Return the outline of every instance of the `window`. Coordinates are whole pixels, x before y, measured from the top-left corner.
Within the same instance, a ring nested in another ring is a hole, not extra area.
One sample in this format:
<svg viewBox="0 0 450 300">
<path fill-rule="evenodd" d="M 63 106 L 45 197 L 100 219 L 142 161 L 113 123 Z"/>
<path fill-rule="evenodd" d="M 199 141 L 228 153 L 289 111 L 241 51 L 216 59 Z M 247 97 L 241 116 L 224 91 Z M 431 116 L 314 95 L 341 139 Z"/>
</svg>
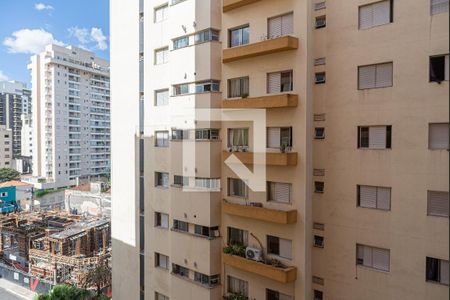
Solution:
<svg viewBox="0 0 450 300">
<path fill-rule="evenodd" d="M 0 195 L 0 197 L 7 197 L 8 195 L 8 193 L 6 192 L 1 192 Z"/>
<path fill-rule="evenodd" d="M 378 88 L 389 87 L 393 86 L 393 63 L 392 62 L 388 63 L 385 63 L 358 67 L 358 90 Z"/>
<path fill-rule="evenodd" d="M 229 30 L 229 47 L 235 47 L 248 44 L 249 42 L 249 26 L 248 25 L 235 29 Z"/>
<path fill-rule="evenodd" d="M 155 91 L 155 106 L 165 106 L 169 104 L 169 91 L 168 89 L 165 89 L 161 90 Z"/>
<path fill-rule="evenodd" d="M 248 147 L 249 141 L 249 130 L 246 128 L 231 128 L 233 129 L 228 129 L 228 147 Z"/>
<path fill-rule="evenodd" d="M 358 148 L 363 149 L 391 149 L 391 144 L 392 126 L 370 126 L 366 127 L 360 126 L 358 129 Z"/>
<path fill-rule="evenodd" d="M 173 229 L 178 231 L 189 232 L 189 223 L 183 221 L 177 220 L 173 220 Z"/>
<path fill-rule="evenodd" d="M 197 272 L 195 272 L 194 275 L 194 281 L 198 282 L 208 287 L 212 287 L 216 286 L 220 284 L 220 275 L 214 275 L 210 276 Z"/>
<path fill-rule="evenodd" d="M 323 248 L 324 248 L 324 238 L 323 236 L 315 235 L 314 236 L 314 247 Z"/>
<path fill-rule="evenodd" d="M 168 4 L 165 4 L 165 5 L 158 7 L 154 9 L 154 23 L 158 23 L 162 22 L 168 18 Z"/>
<path fill-rule="evenodd" d="M 219 190 L 220 188 L 220 179 L 210 178 L 195 178 L 195 187 L 201 189 Z"/>
<path fill-rule="evenodd" d="M 221 91 L 220 90 L 220 81 L 212 80 L 210 81 L 196 83 L 195 88 L 196 93 L 217 92 Z"/>
<path fill-rule="evenodd" d="M 320 182 L 316 181 L 315 183 L 314 181 L 315 193 L 324 193 L 324 182 Z"/>
<path fill-rule="evenodd" d="M 195 132 L 195 136 L 196 140 L 218 140 L 219 138 L 219 129 L 196 129 Z"/>
<path fill-rule="evenodd" d="M 189 84 L 182 84 L 178 85 L 174 85 L 174 95 L 177 96 L 181 95 L 188 94 L 190 93 Z"/>
<path fill-rule="evenodd" d="M 280 238 L 273 236 L 269 236 L 268 234 L 267 239 L 267 250 L 268 254 L 271 254 L 279 256 L 284 258 L 291 259 L 292 259 L 292 241 L 290 240 Z"/>
<path fill-rule="evenodd" d="M 426 281 L 428 281 L 442 284 L 447 285 L 449 285 L 449 261 L 447 260 L 438 259 L 436 258 L 426 257 Z"/>
<path fill-rule="evenodd" d="M 291 147 L 292 147 L 292 127 L 270 127 L 268 128 L 267 129 L 267 148 L 279 149 L 286 150 L 286 148 Z"/>
<path fill-rule="evenodd" d="M 323 292 L 318 290 L 314 290 L 314 300 L 323 300 Z"/>
<path fill-rule="evenodd" d="M 315 134 L 314 138 L 317 139 L 325 139 L 325 128 L 321 127 L 316 127 L 315 130 Z"/>
<path fill-rule="evenodd" d="M 159 65 L 164 64 L 168 62 L 168 58 L 169 52 L 168 47 L 166 47 L 164 48 L 155 50 L 155 65 Z"/>
<path fill-rule="evenodd" d="M 229 79 L 228 82 L 228 98 L 237 98 L 235 97 L 247 98 L 249 95 L 249 77 L 242 77 L 240 78 Z"/>
<path fill-rule="evenodd" d="M 228 293 L 235 295 L 241 295 L 247 297 L 248 297 L 248 282 L 243 280 L 241 280 L 231 276 L 228 276 L 228 287 L 227 289 Z"/>
<path fill-rule="evenodd" d="M 199 225 L 195 225 L 195 231 L 194 229 L 195 234 L 211 238 L 219 237 L 219 228 L 218 226 L 212 227 L 208 227 Z"/>
<path fill-rule="evenodd" d="M 267 93 L 271 94 L 274 93 L 288 92 L 293 90 L 293 71 L 291 70 L 289 71 L 270 73 L 267 76 Z"/>
<path fill-rule="evenodd" d="M 319 16 L 315 18 L 315 27 L 316 29 L 325 28 L 326 26 L 326 16 Z"/>
<path fill-rule="evenodd" d="M 189 177 L 177 175 L 174 175 L 174 185 L 181 186 L 189 186 Z"/>
<path fill-rule="evenodd" d="M 388 272 L 390 269 L 390 250 L 374 247 L 362 245 L 357 244 L 357 257 L 356 264 L 371 268 Z"/>
<path fill-rule="evenodd" d="M 314 65 L 316 66 L 325 65 L 326 63 L 326 58 L 324 57 L 320 57 L 322 58 L 316 58 L 314 61 Z"/>
<path fill-rule="evenodd" d="M 429 149 L 436 150 L 440 150 L 449 149 L 449 124 L 447 123 L 432 123 L 434 124 L 429 124 Z"/>
<path fill-rule="evenodd" d="M 357 185 L 357 203 L 358 207 L 378 209 L 381 210 L 385 210 L 389 211 L 391 208 L 391 189 L 392 188 L 361 185 Z"/>
<path fill-rule="evenodd" d="M 188 36 L 184 36 L 173 40 L 173 44 L 174 50 L 180 49 L 185 47 L 189 46 L 189 38 Z"/>
<path fill-rule="evenodd" d="M 439 55 L 441 56 L 436 56 L 430 57 L 430 61 L 429 72 L 430 72 L 429 77 L 430 82 L 436 82 L 440 83 L 443 81 L 448 81 L 449 79 L 449 55 Z"/>
<path fill-rule="evenodd" d="M 378 26 L 388 24 L 393 22 L 393 0 L 386 0 L 362 6 L 359 7 L 359 30 L 367 29 Z"/>
<path fill-rule="evenodd" d="M 324 72 L 320 72 L 315 74 L 315 84 L 324 84 L 326 81 L 326 73 Z"/>
<path fill-rule="evenodd" d="M 189 269 L 186 268 L 176 264 L 172 264 L 172 273 L 183 277 L 189 278 Z"/>
<path fill-rule="evenodd" d="M 266 300 L 290 300 L 294 299 L 292 297 L 270 289 L 266 289 Z"/>
<path fill-rule="evenodd" d="M 236 197 L 240 197 L 247 198 L 248 194 L 248 190 L 247 186 L 243 180 L 234 178 L 228 178 L 228 196 Z"/>
<path fill-rule="evenodd" d="M 432 216 L 449 217 L 449 194 L 448 192 L 436 191 L 428 191 L 427 194 L 427 215 Z"/>
<path fill-rule="evenodd" d="M 248 242 L 248 231 L 235 228 L 232 227 L 228 227 L 228 245 L 236 245 L 247 246 Z"/>
<path fill-rule="evenodd" d="M 155 267 L 157 267 L 168 270 L 169 268 L 169 257 L 165 255 L 159 253 L 155 253 Z"/>
<path fill-rule="evenodd" d="M 281 16 L 275 17 L 268 19 L 268 38 L 271 39 L 291 34 L 294 32 L 294 27 L 293 23 L 294 23 L 293 13 L 289 13 Z"/>
<path fill-rule="evenodd" d="M 189 130 L 172 129 L 172 140 L 178 140 L 189 139 Z"/>
<path fill-rule="evenodd" d="M 155 215 L 155 227 L 158 227 L 168 229 L 169 227 L 169 215 L 167 214 L 156 212 Z"/>
<path fill-rule="evenodd" d="M 164 295 L 157 292 L 155 292 L 155 300 L 169 300 L 169 297 Z"/>
<path fill-rule="evenodd" d="M 293 186 L 289 183 L 269 182 L 267 184 L 267 200 L 270 201 L 285 203 L 291 203 L 291 186 Z"/>
<path fill-rule="evenodd" d="M 155 172 L 155 186 L 157 187 L 161 187 L 168 188 L 169 186 L 169 173 L 161 172 Z"/>
<path fill-rule="evenodd" d="M 435 15 L 437 14 L 444 13 L 448 12 L 449 8 L 449 0 L 431 0 L 431 15 Z"/>
<path fill-rule="evenodd" d="M 169 145 L 169 131 L 155 131 L 155 147 L 168 147 Z"/>
<path fill-rule="evenodd" d="M 219 31 L 217 30 L 212 29 L 209 29 L 205 30 L 196 34 L 195 34 L 194 38 L 195 44 L 198 44 L 211 41 L 219 41 Z"/>
</svg>

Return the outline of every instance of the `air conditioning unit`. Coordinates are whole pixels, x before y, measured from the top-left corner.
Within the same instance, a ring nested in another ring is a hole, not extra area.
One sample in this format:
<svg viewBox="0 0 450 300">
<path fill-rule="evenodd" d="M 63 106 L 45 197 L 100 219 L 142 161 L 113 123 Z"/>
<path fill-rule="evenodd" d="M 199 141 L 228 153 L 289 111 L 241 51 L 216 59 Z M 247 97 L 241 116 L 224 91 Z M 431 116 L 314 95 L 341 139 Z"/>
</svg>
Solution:
<svg viewBox="0 0 450 300">
<path fill-rule="evenodd" d="M 260 249 L 249 247 L 247 247 L 246 250 L 245 254 L 247 259 L 255 260 L 256 261 L 260 261 L 262 258 L 262 252 Z"/>
</svg>

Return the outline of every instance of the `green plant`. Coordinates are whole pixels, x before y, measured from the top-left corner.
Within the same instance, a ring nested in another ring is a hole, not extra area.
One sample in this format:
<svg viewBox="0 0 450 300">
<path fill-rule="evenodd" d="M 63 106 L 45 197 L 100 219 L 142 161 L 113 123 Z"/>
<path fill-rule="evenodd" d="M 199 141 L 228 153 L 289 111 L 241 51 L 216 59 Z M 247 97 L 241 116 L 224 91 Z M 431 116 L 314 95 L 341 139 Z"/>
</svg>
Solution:
<svg viewBox="0 0 450 300">
<path fill-rule="evenodd" d="M 226 246 L 223 250 L 224 253 L 238 256 L 245 257 L 245 252 L 246 248 L 244 245 L 240 244 L 233 244 Z"/>
<path fill-rule="evenodd" d="M 20 180 L 20 173 L 17 171 L 13 169 L 7 168 L 3 168 L 1 169 L 0 170 L 0 183 L 2 182 L 6 182 L 12 180 Z"/>
<path fill-rule="evenodd" d="M 248 300 L 248 297 L 240 294 L 233 294 L 226 296 L 225 300 Z"/>
<path fill-rule="evenodd" d="M 58 285 L 48 292 L 48 293 L 35 296 L 35 300 L 88 300 L 92 299 L 93 294 L 89 291 L 77 288 L 77 287 L 69 285 Z"/>
</svg>

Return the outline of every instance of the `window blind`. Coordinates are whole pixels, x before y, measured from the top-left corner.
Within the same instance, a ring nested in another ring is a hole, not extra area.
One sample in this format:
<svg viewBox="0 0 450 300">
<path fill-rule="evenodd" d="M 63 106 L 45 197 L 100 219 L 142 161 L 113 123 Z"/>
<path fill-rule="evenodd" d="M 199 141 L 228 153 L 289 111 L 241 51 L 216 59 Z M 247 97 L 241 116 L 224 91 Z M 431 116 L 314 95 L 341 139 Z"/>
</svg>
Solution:
<svg viewBox="0 0 450 300">
<path fill-rule="evenodd" d="M 268 74 L 268 93 L 280 93 L 281 91 L 281 73 L 272 73 Z"/>
<path fill-rule="evenodd" d="M 279 244 L 280 250 L 279 252 L 281 257 L 285 258 L 292 259 L 292 241 L 284 239 L 279 239 Z"/>
<path fill-rule="evenodd" d="M 372 126 L 370 127 L 369 128 L 369 148 L 372 149 L 385 149 L 386 147 L 386 126 Z"/>
<path fill-rule="evenodd" d="M 359 89 L 366 89 L 373 88 L 375 87 L 376 77 L 376 66 L 374 65 L 370 65 L 372 66 L 367 66 L 359 67 Z"/>
<path fill-rule="evenodd" d="M 448 149 L 449 147 L 449 124 L 447 123 L 437 123 L 433 124 L 429 124 L 429 148 L 432 149 Z"/>
<path fill-rule="evenodd" d="M 359 29 L 368 29 L 373 27 L 382 25 L 387 24 L 391 22 L 391 1 L 389 0 L 378 2 L 367 5 L 361 6 L 359 8 Z"/>
<path fill-rule="evenodd" d="M 435 15 L 437 14 L 444 13 L 448 12 L 449 8 L 449 0 L 431 0 L 431 15 Z"/>
<path fill-rule="evenodd" d="M 428 215 L 448 217 L 449 215 L 449 193 L 447 192 L 435 191 L 428 191 L 427 207 L 427 211 Z"/>
<path fill-rule="evenodd" d="M 267 138 L 268 148 L 280 148 L 281 133 L 281 129 L 279 128 L 268 128 L 267 131 Z"/>
<path fill-rule="evenodd" d="M 360 186 L 360 206 L 363 207 L 372 208 L 376 208 L 377 206 L 377 188 L 372 186 Z"/>
</svg>

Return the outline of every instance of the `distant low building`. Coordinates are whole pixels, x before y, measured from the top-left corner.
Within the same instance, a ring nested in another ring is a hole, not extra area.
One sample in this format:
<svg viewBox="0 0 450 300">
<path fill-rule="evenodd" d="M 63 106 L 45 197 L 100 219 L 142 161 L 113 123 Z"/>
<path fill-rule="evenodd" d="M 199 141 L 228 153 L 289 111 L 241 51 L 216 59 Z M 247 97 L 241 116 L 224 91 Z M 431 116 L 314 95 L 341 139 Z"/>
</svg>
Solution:
<svg viewBox="0 0 450 300">
<path fill-rule="evenodd" d="M 111 196 L 109 192 L 105 191 L 106 187 L 103 182 L 93 182 L 69 189 L 65 190 L 65 210 L 71 213 L 92 216 L 105 217 L 110 217 L 111 213 Z"/>
</svg>

